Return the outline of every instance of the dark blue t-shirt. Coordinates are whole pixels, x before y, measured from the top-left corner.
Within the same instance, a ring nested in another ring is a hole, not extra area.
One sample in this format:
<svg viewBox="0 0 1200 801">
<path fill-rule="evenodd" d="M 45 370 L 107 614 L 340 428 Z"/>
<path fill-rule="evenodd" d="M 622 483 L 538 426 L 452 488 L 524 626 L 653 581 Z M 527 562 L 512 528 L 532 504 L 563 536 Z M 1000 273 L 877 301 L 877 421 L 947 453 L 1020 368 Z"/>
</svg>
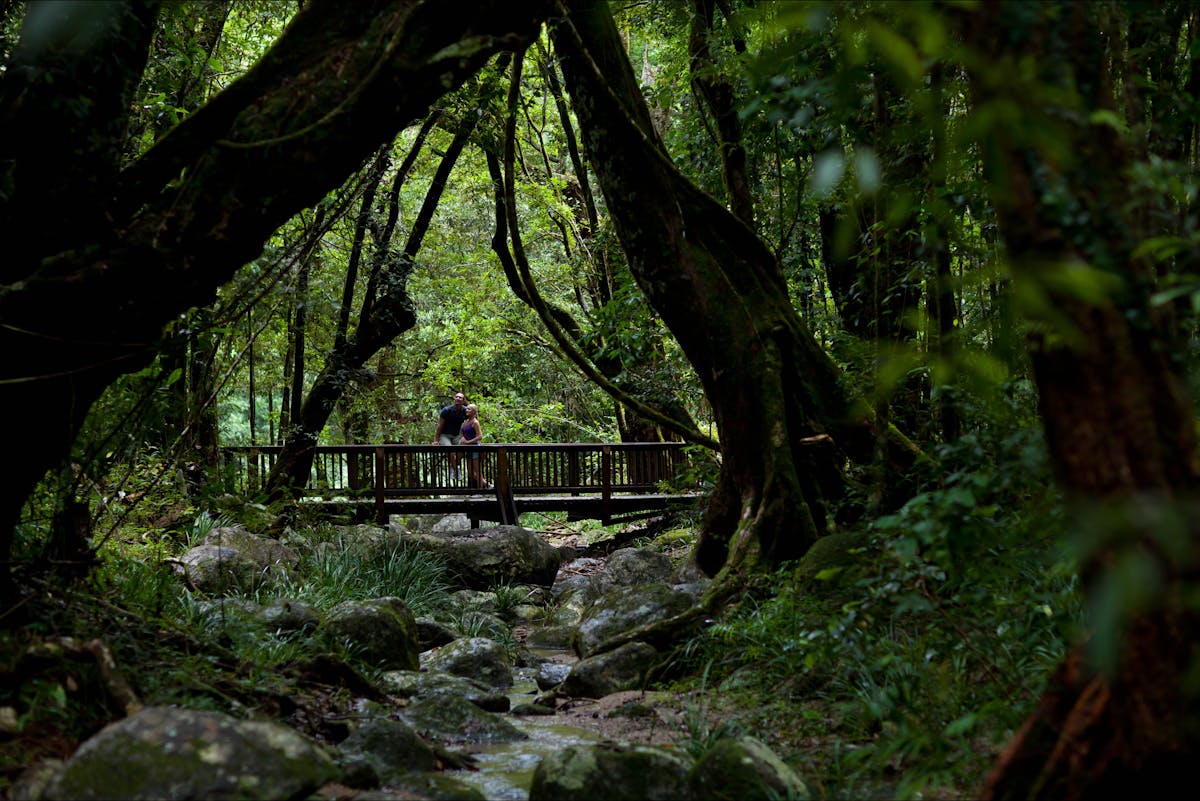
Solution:
<svg viewBox="0 0 1200 801">
<path fill-rule="evenodd" d="M 461 427 L 466 418 L 465 406 L 461 407 L 451 405 L 441 409 L 440 416 L 444 421 L 441 432 L 441 434 L 453 437 L 459 435 L 461 431 Z"/>
</svg>

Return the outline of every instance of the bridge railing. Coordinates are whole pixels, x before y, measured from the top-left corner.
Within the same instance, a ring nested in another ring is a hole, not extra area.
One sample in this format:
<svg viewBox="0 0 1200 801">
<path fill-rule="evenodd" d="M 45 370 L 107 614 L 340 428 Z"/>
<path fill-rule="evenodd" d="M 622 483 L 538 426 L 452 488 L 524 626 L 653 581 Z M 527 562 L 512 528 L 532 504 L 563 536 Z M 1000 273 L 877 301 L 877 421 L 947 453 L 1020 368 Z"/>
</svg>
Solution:
<svg viewBox="0 0 1200 801">
<path fill-rule="evenodd" d="M 305 494 L 317 496 L 374 496 L 378 499 L 438 495 L 468 495 L 495 490 L 508 495 L 654 493 L 661 482 L 675 479 L 688 461 L 683 443 L 555 443 L 551 444 L 489 444 L 465 446 L 401 445 L 397 444 L 317 446 Z M 262 490 L 281 450 L 280 446 L 230 446 L 221 449 L 232 468 L 237 490 L 249 495 Z M 488 486 L 481 487 L 470 482 L 470 454 L 478 454 L 479 475 Z M 452 473 L 455 454 L 458 458 L 456 478 Z"/>
</svg>

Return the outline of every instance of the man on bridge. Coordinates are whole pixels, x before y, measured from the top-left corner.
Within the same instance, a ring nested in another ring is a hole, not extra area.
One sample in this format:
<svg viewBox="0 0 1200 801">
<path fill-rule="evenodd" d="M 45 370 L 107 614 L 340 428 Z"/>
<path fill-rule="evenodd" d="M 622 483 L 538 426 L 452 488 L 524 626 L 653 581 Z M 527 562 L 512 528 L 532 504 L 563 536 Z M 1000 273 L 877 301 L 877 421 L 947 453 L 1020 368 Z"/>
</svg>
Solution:
<svg viewBox="0 0 1200 801">
<path fill-rule="evenodd" d="M 466 418 L 465 406 L 466 402 L 465 394 L 459 392 L 454 395 L 453 404 L 442 408 L 440 412 L 437 428 L 433 445 L 454 446 L 461 444 L 462 438 L 461 427 Z M 459 453 L 455 451 L 450 454 L 451 469 L 450 474 L 451 479 L 457 480 L 459 476 L 458 471 Z"/>
</svg>

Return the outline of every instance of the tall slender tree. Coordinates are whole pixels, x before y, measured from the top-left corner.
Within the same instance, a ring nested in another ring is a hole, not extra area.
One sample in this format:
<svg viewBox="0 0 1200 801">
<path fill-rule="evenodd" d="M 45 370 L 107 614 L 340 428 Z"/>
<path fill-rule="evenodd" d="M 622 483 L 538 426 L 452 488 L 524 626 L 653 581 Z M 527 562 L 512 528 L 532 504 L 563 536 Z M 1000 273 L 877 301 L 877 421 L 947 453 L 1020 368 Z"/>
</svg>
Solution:
<svg viewBox="0 0 1200 801">
<path fill-rule="evenodd" d="M 1031 327 L 1028 345 L 1050 455 L 1080 530 L 1089 540 L 1081 572 L 1090 598 L 1116 593 L 1120 615 L 1096 618 L 1092 641 L 1078 644 L 1050 680 L 1039 705 L 999 761 L 984 787 L 987 798 L 1071 799 L 1169 795 L 1187 779 L 1200 746 L 1200 698 L 1194 680 L 1200 621 L 1194 601 L 1200 524 L 1195 502 L 1200 473 L 1193 408 L 1183 379 L 1170 306 L 1153 304 L 1155 266 L 1137 247 L 1147 233 L 1137 191 L 1130 202 L 1135 150 L 1113 123 L 1116 109 L 1106 46 L 1116 6 L 1110 4 L 986 2 L 965 17 L 974 112 L 983 118 L 1002 107 L 1019 113 L 996 116 L 982 143 L 1009 263 L 1025 294 Z M 1121 576 L 1142 575 L 1145 586 L 1132 589 Z"/>
<path fill-rule="evenodd" d="M 391 229 L 375 244 L 380 251 L 379 269 L 371 275 L 357 327 L 352 336 L 339 336 L 323 367 L 306 396 L 267 481 L 268 495 L 274 499 L 285 497 L 308 482 L 318 436 L 351 384 L 362 379 L 367 362 L 397 337 L 415 325 L 416 318 L 406 287 L 417 262 L 416 258 L 451 174 L 478 121 L 478 113 L 473 110 L 466 113 L 455 130 L 453 139 L 444 152 L 403 248 L 393 254 L 390 241 Z"/>
<path fill-rule="evenodd" d="M 639 286 L 668 325 L 698 373 L 717 420 L 722 446 L 722 469 L 707 510 L 697 555 L 702 568 L 712 573 L 763 559 L 771 564 L 802 555 L 828 528 L 828 501 L 841 491 L 841 472 L 846 452 L 864 459 L 879 435 L 870 408 L 855 401 L 840 382 L 838 370 L 793 310 L 778 261 L 745 224 L 682 176 L 668 157 L 652 123 L 616 27 L 605 3 L 567 2 L 553 33 L 588 153 Z"/>
</svg>

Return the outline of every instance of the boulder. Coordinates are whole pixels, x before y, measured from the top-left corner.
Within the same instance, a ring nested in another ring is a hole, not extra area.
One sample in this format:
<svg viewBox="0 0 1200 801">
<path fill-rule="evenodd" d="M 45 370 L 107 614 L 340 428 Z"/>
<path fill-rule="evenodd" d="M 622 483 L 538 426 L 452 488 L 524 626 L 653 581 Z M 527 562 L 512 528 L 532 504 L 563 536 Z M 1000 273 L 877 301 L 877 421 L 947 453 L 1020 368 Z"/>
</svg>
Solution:
<svg viewBox="0 0 1200 801">
<path fill-rule="evenodd" d="M 304 601 L 279 598 L 261 608 L 257 613 L 257 617 L 269 630 L 282 633 L 301 632 L 316 630 L 321 621 L 321 616 L 317 609 Z"/>
<path fill-rule="evenodd" d="M 255 535 L 238 526 L 213 528 L 196 545 L 201 546 L 213 546 L 233 548 L 241 554 L 257 563 L 265 570 L 287 570 L 299 564 L 299 556 L 294 550 L 276 540 Z"/>
<path fill-rule="evenodd" d="M 319 630 L 328 643 L 346 646 L 368 663 L 385 669 L 414 670 L 419 668 L 419 641 L 414 615 L 401 598 L 385 597 L 363 601 L 345 601 L 330 610 Z"/>
<path fill-rule="evenodd" d="M 489 590 L 499 585 L 526 584 L 548 587 L 552 585 L 561 561 L 561 553 L 533 532 L 518 526 L 499 526 L 461 534 L 413 534 L 403 538 L 403 543 L 437 557 L 447 565 L 449 578 L 462 588 L 478 590 Z"/>
<path fill-rule="evenodd" d="M 596 579 L 602 588 L 616 587 L 631 587 L 653 583 L 668 583 L 671 579 L 673 567 L 669 557 L 661 552 L 638 548 L 623 548 L 613 552 L 602 570 L 596 575 Z"/>
<path fill-rule="evenodd" d="M 460 638 L 425 655 L 423 667 L 479 681 L 493 687 L 502 688 L 511 687 L 513 666 L 505 648 L 493 640 L 481 637 Z"/>
<path fill-rule="evenodd" d="M 532 801 L 592 801 L 599 798 L 608 801 L 676 801 L 687 797 L 687 778 L 692 765 L 691 758 L 676 750 L 644 745 L 622 745 L 614 743 L 604 743 L 596 745 L 569 746 L 544 758 L 535 769 L 528 798 Z"/>
<path fill-rule="evenodd" d="M 339 774 L 329 754 L 293 730 L 272 722 L 241 720 L 216 712 L 149 706 L 136 714 L 111 724 L 82 744 L 46 789 L 46 799 L 257 799 L 304 798 Z"/>
<path fill-rule="evenodd" d="M 564 682 L 572 669 L 572 665 L 546 662 L 540 665 L 535 680 L 536 686 L 543 692 L 556 688 Z"/>
<path fill-rule="evenodd" d="M 642 689 L 647 672 L 657 658 L 657 650 L 646 643 L 630 642 L 610 651 L 584 658 L 573 664 L 560 689 L 561 694 L 574 697 L 600 698 L 619 691 Z"/>
<path fill-rule="evenodd" d="M 399 671 L 386 671 L 380 677 L 387 692 L 406 698 L 423 697 L 429 698 L 451 693 L 486 711 L 500 713 L 509 711 L 511 704 L 510 697 L 494 688 L 476 680 L 441 672 Z"/>
<path fill-rule="evenodd" d="M 339 750 L 346 756 L 360 756 L 370 764 L 381 783 L 391 783 L 398 777 L 410 771 L 432 771 L 438 769 L 438 759 L 432 746 L 427 743 L 405 722 L 383 718 L 375 718 L 366 721 L 339 745 Z"/>
<path fill-rule="evenodd" d="M 275 540 L 261 538 L 237 526 L 213 528 L 193 547 L 173 562 L 193 587 L 205 593 L 219 594 L 231 591 L 250 592 L 262 584 L 271 573 L 285 573 L 299 563 L 299 557 L 293 550 Z"/>
<path fill-rule="evenodd" d="M 572 639 L 577 636 L 577 627 L 573 625 L 552 625 L 550 626 L 541 626 L 530 629 L 526 639 L 526 644 L 533 647 L 546 648 L 565 649 L 570 647 Z"/>
<path fill-rule="evenodd" d="M 484 710 L 452 692 L 416 696 L 400 713 L 402 718 L 424 736 L 433 739 L 443 745 L 454 745 L 515 742 L 528 739 L 528 735 L 516 727 L 501 715 Z"/>
<path fill-rule="evenodd" d="M 818 538 L 801 559 L 794 574 L 797 579 L 806 585 L 815 589 L 850 588 L 862 573 L 863 565 L 869 561 L 863 554 L 870 547 L 870 534 L 860 531 L 840 531 Z"/>
<path fill-rule="evenodd" d="M 195 589 L 207 594 L 218 595 L 230 592 L 251 592 L 262 583 L 264 577 L 261 566 L 256 562 L 233 548 L 213 545 L 200 545 L 190 549 L 174 562 L 189 585 Z"/>
<path fill-rule="evenodd" d="M 431 617 L 424 616 L 416 618 L 415 622 L 421 651 L 426 651 L 430 649 L 450 643 L 457 638 L 456 634 L 444 625 Z"/>
<path fill-rule="evenodd" d="M 801 801 L 812 796 L 800 777 L 762 742 L 750 736 L 723 738 L 698 758 L 688 778 L 690 797 L 699 801 L 770 801 L 783 798 Z"/>
<path fill-rule="evenodd" d="M 664 583 L 655 583 L 639 586 L 621 588 L 605 594 L 588 607 L 579 624 L 577 635 L 573 638 L 572 645 L 579 657 L 585 657 L 602 650 L 605 643 L 617 636 L 649 623 L 678 615 L 695 605 L 692 594 L 686 591 L 678 590 Z"/>
</svg>

